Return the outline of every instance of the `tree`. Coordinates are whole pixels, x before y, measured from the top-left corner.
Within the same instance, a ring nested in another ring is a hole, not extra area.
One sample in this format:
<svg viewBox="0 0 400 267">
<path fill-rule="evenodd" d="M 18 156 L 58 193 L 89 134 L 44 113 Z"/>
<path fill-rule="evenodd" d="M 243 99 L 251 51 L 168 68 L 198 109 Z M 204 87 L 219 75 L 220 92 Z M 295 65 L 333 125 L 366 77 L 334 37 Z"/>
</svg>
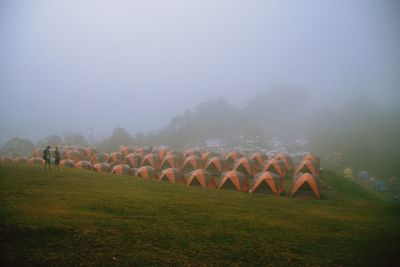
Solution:
<svg viewBox="0 0 400 267">
<path fill-rule="evenodd" d="M 77 133 L 70 133 L 64 136 L 64 143 L 69 145 L 84 146 L 88 146 L 88 142 L 86 138 L 82 135 Z"/>
<path fill-rule="evenodd" d="M 51 135 L 37 142 L 36 146 L 39 147 L 44 147 L 48 145 L 50 145 L 52 147 L 56 147 L 54 146 L 59 145 L 63 143 L 61 136 L 57 135 Z"/>
<path fill-rule="evenodd" d="M 5 143 L 1 150 L 1 154 L 12 157 L 25 156 L 29 156 L 33 149 L 34 149 L 34 145 L 33 144 L 30 140 L 17 137 L 14 137 Z"/>
<path fill-rule="evenodd" d="M 110 152 L 114 151 L 118 151 L 120 146 L 123 145 L 130 145 L 134 144 L 134 140 L 124 128 L 119 127 L 115 129 L 110 137 L 103 140 L 98 146 L 100 150 L 102 150 Z"/>
<path fill-rule="evenodd" d="M 400 136 L 400 113 L 396 110 L 378 107 L 372 100 L 364 96 L 358 96 L 348 101 L 342 106 L 336 110 L 325 108 L 320 110 L 314 114 L 310 125 L 311 149 L 321 156 L 329 157 L 336 152 L 341 152 L 343 162 L 355 169 L 365 169 L 377 175 L 388 176 L 400 176 L 400 168 L 396 160 L 400 157 L 400 142 L 398 136 Z"/>
</svg>

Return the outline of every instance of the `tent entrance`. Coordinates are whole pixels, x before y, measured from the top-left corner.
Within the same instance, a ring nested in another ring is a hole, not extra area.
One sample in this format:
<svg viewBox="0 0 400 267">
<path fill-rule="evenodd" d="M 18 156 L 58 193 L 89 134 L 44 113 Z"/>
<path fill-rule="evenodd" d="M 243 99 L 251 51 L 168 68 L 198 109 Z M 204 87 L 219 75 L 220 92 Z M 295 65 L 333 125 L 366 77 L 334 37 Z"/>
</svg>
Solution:
<svg viewBox="0 0 400 267">
<path fill-rule="evenodd" d="M 219 174 L 220 172 L 216 166 L 214 165 L 216 164 L 210 164 L 208 168 L 207 167 L 207 171 L 208 171 L 213 174 Z"/>
<path fill-rule="evenodd" d="M 303 184 L 294 195 L 298 196 L 307 197 L 316 197 L 309 184 L 307 183 L 309 182 L 304 182 Z"/>
<path fill-rule="evenodd" d="M 265 180 L 253 191 L 253 193 L 260 194 L 274 194 L 274 193 L 269 186 Z"/>
<path fill-rule="evenodd" d="M 161 179 L 161 181 L 170 182 L 170 180 L 165 174 Z"/>
<path fill-rule="evenodd" d="M 164 161 L 164 163 L 161 167 L 160 169 L 162 170 L 170 168 L 172 168 L 172 167 L 170 163 L 166 161 L 165 163 Z"/>
<path fill-rule="evenodd" d="M 238 190 L 235 186 L 231 180 L 232 179 L 230 179 L 226 180 L 226 181 L 221 188 L 221 189 L 233 191 L 238 191 Z"/>
<path fill-rule="evenodd" d="M 202 186 L 197 178 L 194 178 L 190 184 L 190 186 L 198 187 L 202 187 Z"/>
<path fill-rule="evenodd" d="M 247 172 L 249 171 L 242 165 L 239 165 L 238 169 L 237 167 L 237 171 L 238 171 L 246 175 L 250 175 L 251 174 Z"/>
</svg>

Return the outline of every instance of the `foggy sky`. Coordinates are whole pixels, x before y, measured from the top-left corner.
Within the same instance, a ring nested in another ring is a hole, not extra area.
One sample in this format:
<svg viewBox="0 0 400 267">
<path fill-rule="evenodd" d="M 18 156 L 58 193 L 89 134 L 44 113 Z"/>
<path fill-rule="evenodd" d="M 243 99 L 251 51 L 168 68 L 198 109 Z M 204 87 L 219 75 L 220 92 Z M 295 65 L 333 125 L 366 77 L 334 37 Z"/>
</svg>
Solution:
<svg viewBox="0 0 400 267">
<path fill-rule="evenodd" d="M 0 1 L 0 130 L 3 137 L 11 132 L 21 136 L 35 138 L 40 134 L 61 133 L 68 130 L 87 135 L 92 127 L 98 136 L 109 133 L 118 125 L 133 133 L 154 130 L 164 126 L 175 116 L 207 99 L 223 97 L 235 105 L 243 105 L 253 96 L 286 84 L 307 91 L 313 104 L 341 101 L 354 95 L 365 94 L 382 103 L 396 103 L 400 98 L 400 6 L 398 1 L 351 0 L 323 1 L 215 1 L 176 1 L 60 0 L 4 1 Z"/>
</svg>

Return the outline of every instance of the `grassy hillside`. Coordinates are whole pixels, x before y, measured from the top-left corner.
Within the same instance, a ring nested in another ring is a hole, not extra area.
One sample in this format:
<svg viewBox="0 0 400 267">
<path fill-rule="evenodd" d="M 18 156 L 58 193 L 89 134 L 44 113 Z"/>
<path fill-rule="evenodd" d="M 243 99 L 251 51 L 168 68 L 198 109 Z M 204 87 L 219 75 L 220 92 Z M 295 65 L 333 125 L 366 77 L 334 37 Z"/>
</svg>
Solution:
<svg viewBox="0 0 400 267">
<path fill-rule="evenodd" d="M 150 265 L 212 265 L 216 266 L 237 265 L 271 265 L 275 266 L 306 265 L 379 266 L 400 261 L 396 250 L 400 247 L 400 208 L 382 199 L 327 170 L 320 175 L 324 178 L 323 200 L 292 198 L 286 195 L 279 197 L 195 188 L 162 182 L 150 181 L 130 176 L 121 176 L 71 169 L 60 171 L 44 171 L 38 166 L 10 164 L 0 165 L 0 237 L 1 247 L 0 260 L 3 266 L 18 265 Z M 287 179 L 285 187 L 290 186 Z"/>
</svg>

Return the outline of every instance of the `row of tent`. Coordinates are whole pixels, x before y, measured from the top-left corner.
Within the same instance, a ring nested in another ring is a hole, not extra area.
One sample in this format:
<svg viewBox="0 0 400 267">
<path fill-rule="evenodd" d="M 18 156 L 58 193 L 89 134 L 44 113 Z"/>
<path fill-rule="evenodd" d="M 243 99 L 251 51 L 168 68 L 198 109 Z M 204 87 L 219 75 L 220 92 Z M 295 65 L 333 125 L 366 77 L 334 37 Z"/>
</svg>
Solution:
<svg viewBox="0 0 400 267">
<path fill-rule="evenodd" d="M 346 167 L 343 172 L 343 176 L 352 180 L 353 181 L 358 181 L 360 182 L 364 181 L 372 183 L 375 190 L 379 192 L 388 192 L 389 190 L 385 182 L 381 180 L 370 177 L 369 172 L 366 170 L 362 170 L 357 172 L 354 176 L 353 171 L 350 167 Z M 389 177 L 389 182 L 393 184 L 393 183 L 396 179 L 396 177 Z"/>
<path fill-rule="evenodd" d="M 182 152 L 160 148 L 150 148 L 121 146 L 120 151 L 108 154 L 99 152 L 93 148 L 65 147 L 61 150 L 62 154 L 61 167 L 68 167 L 120 174 L 129 174 L 149 179 L 167 180 L 171 182 L 189 185 L 197 184 L 205 188 L 224 188 L 229 187 L 241 192 L 252 192 L 256 193 L 266 191 L 279 196 L 282 192 L 282 179 L 293 169 L 292 195 L 302 191 L 311 192 L 316 198 L 320 198 L 319 181 L 319 160 L 314 154 L 305 154 L 302 161 L 294 169 L 291 157 L 286 154 L 280 153 L 269 159 L 266 155 L 260 152 L 256 152 L 250 155 L 245 155 L 235 150 L 223 155 L 210 151 L 202 151 L 191 149 Z M 28 161 L 43 164 L 43 160 L 38 156 L 42 153 L 42 149 L 35 149 L 30 159 L 18 158 L 14 161 Z"/>
</svg>

